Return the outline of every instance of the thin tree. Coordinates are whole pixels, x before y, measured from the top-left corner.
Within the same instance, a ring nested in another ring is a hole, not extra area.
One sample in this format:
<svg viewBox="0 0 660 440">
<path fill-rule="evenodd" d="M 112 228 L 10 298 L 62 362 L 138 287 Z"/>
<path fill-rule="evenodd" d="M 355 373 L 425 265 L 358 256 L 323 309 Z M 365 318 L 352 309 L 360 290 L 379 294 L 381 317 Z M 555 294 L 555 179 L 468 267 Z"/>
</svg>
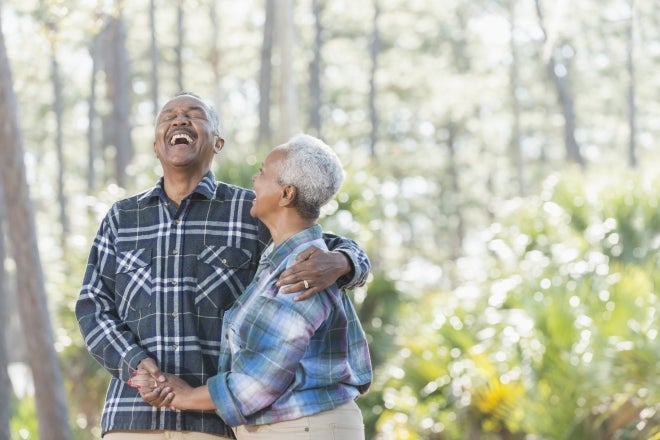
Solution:
<svg viewBox="0 0 660 440">
<path fill-rule="evenodd" d="M 518 90 L 520 86 L 519 63 L 520 65 L 518 50 L 515 39 L 515 35 L 517 30 L 517 23 L 516 0 L 510 0 L 508 3 L 508 9 L 510 28 L 510 40 L 511 62 L 509 72 L 509 88 L 511 103 L 512 121 L 510 145 L 510 152 L 511 160 L 515 170 L 518 196 L 525 196 L 525 182 L 523 156 L 522 152 L 520 120 L 521 120 L 521 106 L 518 94 Z"/>
<path fill-rule="evenodd" d="M 16 264 L 16 281 L 19 312 L 28 350 L 28 360 L 37 392 L 35 397 L 37 414 L 39 422 L 39 439 L 44 440 L 66 440 L 72 438 L 68 422 L 68 412 L 61 370 L 53 344 L 54 340 L 47 305 L 43 273 L 38 250 L 33 209 L 30 198 L 23 156 L 22 136 L 19 128 L 16 102 L 13 89 L 13 83 L 0 20 L 0 136 L 3 140 L 0 144 L 0 153 L 3 159 L 0 163 L 0 173 L 6 208 L 8 228 L 13 259 Z"/>
<path fill-rule="evenodd" d="M 322 104 L 321 77 L 322 52 L 323 44 L 323 31 L 322 15 L 325 5 L 324 0 L 312 0 L 312 13 L 314 17 L 315 27 L 315 35 L 313 49 L 313 57 L 310 63 L 310 96 L 309 125 L 310 129 L 316 136 L 321 136 L 321 110 Z"/>
<path fill-rule="evenodd" d="M 275 23 L 275 0 L 265 0 L 265 18 L 263 30 L 263 37 L 261 49 L 261 54 L 259 78 L 259 125 L 257 139 L 257 145 L 260 146 L 270 143 L 272 134 L 270 115 L 271 103 L 272 71 L 272 58 Z"/>
<path fill-rule="evenodd" d="M 555 43 L 554 38 L 549 35 L 546 28 L 543 11 L 541 4 L 541 0 L 535 0 L 536 10 L 539 22 L 539 26 L 542 32 L 544 45 L 543 58 L 548 74 L 554 85 L 564 120 L 564 137 L 567 160 L 577 164 L 584 169 L 585 162 L 581 153 L 581 150 L 575 136 L 576 126 L 576 117 L 574 101 L 566 80 L 567 73 L 561 75 L 558 73 L 560 66 L 555 57 Z"/>
<path fill-rule="evenodd" d="M 460 205 L 456 196 L 462 193 L 462 189 L 460 182 L 460 173 L 458 161 L 456 157 L 458 146 L 459 127 L 455 123 L 450 121 L 447 127 L 448 139 L 447 137 L 448 159 L 448 173 L 450 181 L 450 190 L 444 192 L 446 201 L 450 212 L 454 214 L 456 220 L 455 229 L 453 236 L 450 240 L 451 261 L 456 262 L 462 255 L 463 244 L 465 237 L 465 223 Z"/>
<path fill-rule="evenodd" d="M 627 64 L 626 62 L 628 77 L 628 94 L 627 98 L 628 110 L 629 142 L 629 167 L 636 168 L 637 164 L 636 139 L 636 81 L 634 55 L 635 7 L 635 0 L 630 0 L 630 18 L 627 30 Z"/>
<path fill-rule="evenodd" d="M 149 16 L 150 36 L 151 78 L 151 93 L 154 118 L 155 119 L 160 108 L 159 99 L 159 77 L 158 72 L 159 56 L 156 31 L 156 21 L 155 16 L 156 4 L 155 6 L 156 0 L 149 0 Z"/>
<path fill-rule="evenodd" d="M 88 152 L 87 175 L 87 188 L 89 193 L 94 192 L 96 185 L 96 162 L 98 159 L 98 145 L 96 131 L 97 114 L 96 107 L 97 93 L 96 78 L 99 71 L 99 62 L 102 36 L 100 27 L 94 28 L 89 49 L 92 66 L 90 76 L 90 93 L 88 99 L 88 119 L 87 134 Z"/>
<path fill-rule="evenodd" d="M 294 7 L 295 4 L 293 0 L 281 0 L 278 4 L 277 15 L 278 19 L 277 30 L 280 45 L 280 80 L 279 111 L 279 122 L 278 141 L 282 142 L 289 138 L 298 127 L 297 116 L 297 104 L 296 79 L 294 65 L 295 38 Z"/>
<path fill-rule="evenodd" d="M 211 41 L 209 57 L 209 62 L 213 73 L 214 85 L 213 99 L 215 107 L 219 117 L 221 130 L 223 126 L 222 108 L 223 100 L 223 96 L 221 84 L 222 80 L 221 60 L 220 41 L 220 31 L 221 27 L 220 18 L 218 12 L 218 2 L 212 1 L 210 5 L 211 35 Z"/>
<path fill-rule="evenodd" d="M 122 4 L 120 0 L 116 4 L 115 16 L 107 16 L 107 24 L 105 33 L 105 62 L 106 92 L 111 105 L 111 119 L 104 121 L 108 125 L 104 131 L 109 136 L 109 140 L 116 150 L 115 173 L 117 185 L 124 187 L 126 183 L 126 169 L 132 158 L 134 153 L 130 135 L 131 127 L 129 118 L 130 114 L 130 94 L 131 88 L 129 74 L 129 59 L 126 46 L 126 29 L 122 14 Z"/>
<path fill-rule="evenodd" d="M 370 153 L 372 157 L 376 158 L 376 146 L 378 134 L 379 122 L 378 112 L 376 106 L 376 77 L 378 69 L 378 64 L 380 52 L 381 41 L 379 27 L 380 7 L 379 0 L 374 0 L 374 11 L 372 25 L 372 30 L 370 50 L 371 65 L 369 79 L 369 94 L 368 98 L 371 127 L 369 142 Z"/>
<path fill-rule="evenodd" d="M 70 231 L 69 222 L 67 214 L 68 210 L 68 205 L 64 182 L 64 176 L 66 172 L 64 156 L 63 135 L 63 94 L 58 57 L 58 28 L 56 18 L 53 14 L 49 14 L 46 18 L 46 22 L 48 37 L 50 44 L 51 77 L 53 92 L 53 110 L 55 118 L 55 146 L 57 161 L 57 174 L 56 183 L 59 205 L 59 217 L 61 228 L 62 228 L 60 237 L 62 250 L 66 247 L 67 237 Z"/>
<path fill-rule="evenodd" d="M 8 323 L 7 296 L 9 292 L 7 285 L 7 274 L 4 263 L 6 258 L 5 235 L 5 220 L 4 215 L 7 211 L 4 205 L 4 199 L 2 187 L 2 183 L 0 180 L 0 438 L 5 439 L 10 439 L 11 395 L 11 383 L 8 374 L 8 370 L 9 358 L 7 344 L 6 346 Z"/>
<path fill-rule="evenodd" d="M 177 42 L 175 51 L 176 53 L 176 79 L 179 92 L 180 91 L 184 90 L 183 50 L 185 42 L 184 41 L 184 19 L 183 0 L 178 0 L 176 9 L 177 19 Z"/>
</svg>

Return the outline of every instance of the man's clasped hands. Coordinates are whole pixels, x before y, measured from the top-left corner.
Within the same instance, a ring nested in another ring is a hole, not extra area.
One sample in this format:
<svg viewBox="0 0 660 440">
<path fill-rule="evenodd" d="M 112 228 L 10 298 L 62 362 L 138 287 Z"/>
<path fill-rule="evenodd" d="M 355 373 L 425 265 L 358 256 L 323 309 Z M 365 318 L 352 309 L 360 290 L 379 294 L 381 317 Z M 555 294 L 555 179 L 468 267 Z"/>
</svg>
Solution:
<svg viewBox="0 0 660 440">
<path fill-rule="evenodd" d="M 128 381 L 128 385 L 138 389 L 143 400 L 155 407 L 168 407 L 171 409 L 185 409 L 183 396 L 188 392 L 192 391 L 193 387 L 183 380 L 175 375 L 161 371 L 154 360 L 150 358 L 146 358 L 140 362 L 138 369 L 133 372 L 134 377 Z"/>
</svg>

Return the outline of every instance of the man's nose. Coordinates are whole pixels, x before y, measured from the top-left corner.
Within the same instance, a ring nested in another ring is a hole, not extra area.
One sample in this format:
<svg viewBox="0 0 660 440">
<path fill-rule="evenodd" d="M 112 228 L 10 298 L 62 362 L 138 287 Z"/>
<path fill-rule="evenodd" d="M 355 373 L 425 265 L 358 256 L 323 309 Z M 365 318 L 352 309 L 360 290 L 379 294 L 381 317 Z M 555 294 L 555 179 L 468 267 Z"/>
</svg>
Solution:
<svg viewBox="0 0 660 440">
<path fill-rule="evenodd" d="M 184 114 L 178 114 L 173 121 L 173 124 L 176 125 L 188 125 L 190 122 L 189 118 Z"/>
</svg>

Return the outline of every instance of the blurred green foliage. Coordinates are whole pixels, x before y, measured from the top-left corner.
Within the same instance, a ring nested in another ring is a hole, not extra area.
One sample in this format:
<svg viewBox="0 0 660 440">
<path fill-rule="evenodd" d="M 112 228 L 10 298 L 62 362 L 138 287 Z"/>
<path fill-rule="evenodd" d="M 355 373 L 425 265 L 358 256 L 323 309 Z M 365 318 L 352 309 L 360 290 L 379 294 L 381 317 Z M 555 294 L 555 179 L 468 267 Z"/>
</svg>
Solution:
<svg viewBox="0 0 660 440">
<path fill-rule="evenodd" d="M 378 417 L 374 418 L 376 438 L 399 439 L 648 439 L 660 435 L 660 342 L 658 338 L 658 298 L 660 234 L 657 190 L 660 180 L 644 181 L 639 175 L 599 179 L 593 174 L 570 173 L 548 178 L 539 194 L 502 205 L 488 229 L 482 232 L 482 249 L 468 257 L 461 284 L 452 291 L 435 290 L 411 301 L 401 301 L 397 316 L 396 348 L 378 371 L 374 394 L 361 401 L 366 412 L 379 404 Z M 370 287 L 367 297 L 377 294 Z M 383 402 L 374 403 L 376 394 Z"/>
</svg>

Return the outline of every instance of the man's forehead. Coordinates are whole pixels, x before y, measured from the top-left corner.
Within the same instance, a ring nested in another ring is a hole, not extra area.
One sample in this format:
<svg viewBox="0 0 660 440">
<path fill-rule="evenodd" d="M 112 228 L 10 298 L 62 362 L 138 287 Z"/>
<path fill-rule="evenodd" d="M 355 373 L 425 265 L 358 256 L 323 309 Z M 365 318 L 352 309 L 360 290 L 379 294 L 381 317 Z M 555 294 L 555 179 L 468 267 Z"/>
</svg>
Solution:
<svg viewBox="0 0 660 440">
<path fill-rule="evenodd" d="M 208 112 L 206 104 L 200 99 L 194 96 L 190 95 L 179 95 L 169 100 L 163 107 L 162 111 L 172 110 L 173 107 L 180 106 L 185 106 L 191 108 L 201 108 Z"/>
</svg>

